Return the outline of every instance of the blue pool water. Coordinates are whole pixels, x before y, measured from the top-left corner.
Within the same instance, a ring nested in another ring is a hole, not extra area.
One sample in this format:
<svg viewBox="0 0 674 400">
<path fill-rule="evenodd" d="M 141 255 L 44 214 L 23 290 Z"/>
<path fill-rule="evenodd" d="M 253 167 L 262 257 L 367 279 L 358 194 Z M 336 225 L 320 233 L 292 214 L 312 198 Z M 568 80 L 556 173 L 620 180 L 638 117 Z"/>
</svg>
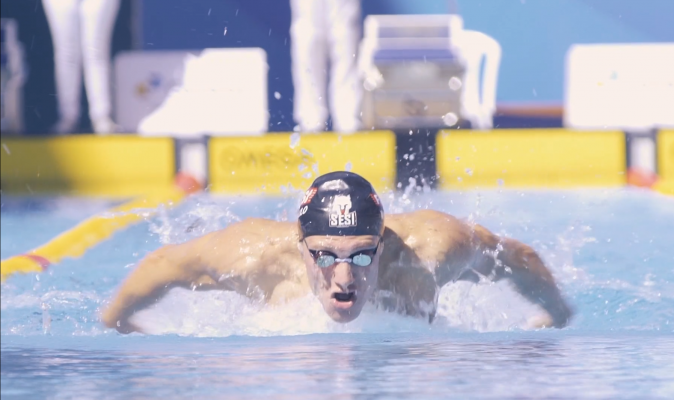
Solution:
<svg viewBox="0 0 674 400">
<path fill-rule="evenodd" d="M 137 260 L 164 243 L 181 242 L 248 216 L 296 219 L 296 195 L 280 198 L 198 196 L 116 234 L 78 259 L 65 260 L 42 274 L 15 275 L 2 284 L 1 313 L 1 398 L 281 398 L 304 399 L 325 398 L 429 399 L 434 398 L 674 398 L 674 199 L 635 189 L 580 191 L 482 191 L 383 196 L 388 213 L 429 207 L 479 222 L 495 232 L 528 242 L 543 256 L 577 314 L 569 327 L 562 330 L 525 330 L 527 320 L 539 311 L 519 298 L 505 283 L 477 285 L 462 283 L 446 287 L 441 293 L 438 316 L 433 325 L 367 307 L 356 321 L 342 326 L 329 320 L 310 296 L 273 310 L 232 293 L 174 291 L 154 307 L 137 315 L 145 329 L 155 335 L 121 335 L 103 328 L 98 321 L 99 312 Z M 1 197 L 1 255 L 3 259 L 38 246 L 79 221 L 117 204 L 111 201 L 72 198 L 30 199 Z"/>
</svg>

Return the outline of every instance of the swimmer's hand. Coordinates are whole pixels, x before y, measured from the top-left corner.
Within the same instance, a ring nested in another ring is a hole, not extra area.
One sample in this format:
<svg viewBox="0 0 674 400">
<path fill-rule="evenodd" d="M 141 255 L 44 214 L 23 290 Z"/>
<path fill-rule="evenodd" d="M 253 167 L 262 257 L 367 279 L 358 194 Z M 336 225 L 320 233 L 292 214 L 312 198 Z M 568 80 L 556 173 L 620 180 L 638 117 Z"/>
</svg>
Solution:
<svg viewBox="0 0 674 400">
<path fill-rule="evenodd" d="M 143 333 L 141 329 L 132 323 L 126 318 L 118 318 L 111 308 L 108 308 L 103 314 L 101 319 L 103 323 L 106 327 L 116 329 L 119 333 L 126 334 L 132 333 L 134 332 Z"/>
<path fill-rule="evenodd" d="M 534 330 L 546 328 L 562 328 L 567 326 L 570 321 L 571 315 L 571 311 L 567 310 L 565 314 L 561 315 L 556 319 L 552 317 L 549 313 L 545 312 L 534 316 L 528 319 L 525 328 L 527 329 Z"/>
<path fill-rule="evenodd" d="M 549 297 L 556 298 L 556 302 L 554 306 L 547 307 L 548 315 L 552 323 L 545 327 L 563 328 L 567 326 L 570 322 L 574 313 L 574 312 L 561 295 L 557 290 L 556 293 L 549 294 Z M 548 314 L 553 311 L 552 315 Z"/>
<path fill-rule="evenodd" d="M 524 328 L 528 330 L 535 330 L 552 327 L 553 321 L 551 317 L 547 314 L 542 314 L 536 315 L 528 319 L 526 323 Z"/>
</svg>

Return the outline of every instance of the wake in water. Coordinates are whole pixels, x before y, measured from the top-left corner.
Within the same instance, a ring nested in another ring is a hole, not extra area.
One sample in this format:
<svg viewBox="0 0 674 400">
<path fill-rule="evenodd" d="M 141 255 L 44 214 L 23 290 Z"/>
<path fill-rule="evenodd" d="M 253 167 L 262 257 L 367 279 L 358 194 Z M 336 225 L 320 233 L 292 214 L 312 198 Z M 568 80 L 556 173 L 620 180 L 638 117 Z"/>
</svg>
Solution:
<svg viewBox="0 0 674 400">
<path fill-rule="evenodd" d="M 515 238 L 531 245 L 544 259 L 577 313 L 568 330 L 674 330 L 674 262 L 667 237 L 674 237 L 674 216 L 669 199 L 631 191 L 561 192 L 536 192 L 493 191 L 458 193 L 408 193 L 382 195 L 387 213 L 396 213 L 431 207 L 483 225 L 498 234 Z M 200 194 L 173 210 L 162 210 L 142 224 L 122 232 L 77 260 L 69 260 L 40 275 L 15 276 L 2 285 L 2 335 L 115 335 L 114 331 L 104 329 L 99 321 L 99 312 L 139 259 L 162 244 L 179 243 L 218 229 L 250 216 L 259 216 L 280 220 L 295 220 L 298 199 L 293 195 L 282 198 L 243 197 L 229 199 Z M 353 332 L 377 333 L 390 332 L 415 332 L 498 331 L 527 329 L 540 310 L 520 297 L 505 282 L 477 284 L 463 282 L 447 285 L 440 293 L 436 318 L 433 323 L 380 310 L 373 303 L 366 306 L 359 318 L 348 324 L 336 324 L 325 313 L 312 295 L 275 308 L 230 292 L 194 292 L 174 288 L 158 305 L 139 313 L 135 318 L 148 333 L 199 336 L 253 335 L 258 336 Z M 643 210 L 638 216 L 625 210 Z"/>
</svg>

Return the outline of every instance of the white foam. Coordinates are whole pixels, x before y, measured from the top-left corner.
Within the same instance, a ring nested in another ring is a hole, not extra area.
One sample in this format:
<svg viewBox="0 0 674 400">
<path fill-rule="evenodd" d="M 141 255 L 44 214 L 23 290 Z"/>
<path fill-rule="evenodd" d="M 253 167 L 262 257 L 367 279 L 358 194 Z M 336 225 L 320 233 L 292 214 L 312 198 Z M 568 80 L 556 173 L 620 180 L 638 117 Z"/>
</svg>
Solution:
<svg viewBox="0 0 674 400">
<path fill-rule="evenodd" d="M 183 289 L 174 289 L 159 303 L 136 314 L 132 321 L 149 334 L 173 334 L 195 336 L 220 336 L 241 335 L 260 336 L 293 335 L 320 333 L 382 333 L 391 332 L 470 331 L 486 332 L 519 329 L 527 329 L 528 320 L 540 312 L 539 308 L 528 303 L 517 295 L 504 283 L 481 285 L 458 283 L 446 287 L 441 291 L 436 318 L 432 325 L 422 319 L 405 316 L 379 309 L 372 303 L 365 306 L 360 316 L 350 323 L 343 324 L 332 321 L 323 310 L 313 294 L 279 306 L 268 306 L 232 292 L 195 292 Z"/>
</svg>

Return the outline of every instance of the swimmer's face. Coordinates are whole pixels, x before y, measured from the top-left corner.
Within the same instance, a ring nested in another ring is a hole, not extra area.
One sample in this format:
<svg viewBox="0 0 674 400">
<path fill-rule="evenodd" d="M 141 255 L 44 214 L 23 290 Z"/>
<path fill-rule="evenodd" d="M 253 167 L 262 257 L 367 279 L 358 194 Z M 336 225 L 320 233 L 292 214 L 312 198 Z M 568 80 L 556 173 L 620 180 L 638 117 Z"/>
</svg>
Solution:
<svg viewBox="0 0 674 400">
<path fill-rule="evenodd" d="M 328 315 L 337 322 L 349 322 L 357 318 L 363 307 L 374 290 L 377 282 L 380 255 L 383 250 L 383 244 L 378 236 L 309 236 L 299 244 L 306 267 L 310 285 Z M 333 255 L 340 260 L 329 266 L 320 266 L 321 261 L 325 262 L 326 257 L 317 261 L 315 257 L 323 255 Z M 367 259 L 359 255 L 372 255 L 372 262 L 366 266 L 358 266 Z M 348 258 L 353 258 L 352 262 L 342 261 Z"/>
</svg>

